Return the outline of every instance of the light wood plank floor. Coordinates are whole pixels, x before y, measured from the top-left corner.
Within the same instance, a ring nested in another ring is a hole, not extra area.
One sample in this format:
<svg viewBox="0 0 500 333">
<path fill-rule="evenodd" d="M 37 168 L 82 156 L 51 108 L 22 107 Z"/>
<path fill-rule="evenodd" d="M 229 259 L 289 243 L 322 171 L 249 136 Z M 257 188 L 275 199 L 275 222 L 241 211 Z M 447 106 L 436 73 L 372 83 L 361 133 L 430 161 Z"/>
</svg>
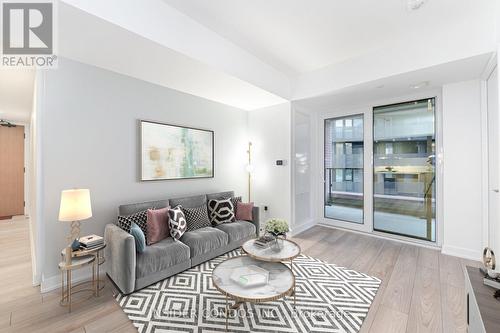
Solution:
<svg viewBox="0 0 500 333">
<path fill-rule="evenodd" d="M 382 279 L 382 284 L 362 328 L 361 332 L 466 332 L 463 270 L 466 265 L 478 266 L 479 263 L 444 255 L 432 250 L 330 228 L 317 226 L 300 234 L 294 238 L 302 247 L 303 253 L 326 261 L 367 273 Z M 56 291 L 40 295 L 39 288 L 31 286 L 31 265 L 29 247 L 28 220 L 0 221 L 0 276 L 3 280 L 0 284 L 0 332 L 135 332 L 135 329 L 113 298 L 114 288 L 108 281 L 101 297 L 89 300 L 79 306 L 75 306 L 72 313 L 68 313 L 66 308 L 59 306 L 60 291 Z"/>
</svg>

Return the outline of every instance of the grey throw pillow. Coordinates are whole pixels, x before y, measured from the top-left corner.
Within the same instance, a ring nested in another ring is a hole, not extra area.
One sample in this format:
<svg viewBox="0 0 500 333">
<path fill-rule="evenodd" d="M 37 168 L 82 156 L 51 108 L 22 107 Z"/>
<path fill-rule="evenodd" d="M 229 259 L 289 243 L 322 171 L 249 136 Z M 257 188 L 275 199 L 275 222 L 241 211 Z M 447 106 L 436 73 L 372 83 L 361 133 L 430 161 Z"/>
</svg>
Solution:
<svg viewBox="0 0 500 333">
<path fill-rule="evenodd" d="M 231 197 L 227 199 L 223 199 L 217 200 L 215 199 L 209 200 L 208 205 L 209 218 L 212 225 L 214 226 L 219 225 L 224 223 L 233 222 L 235 219 L 235 212 Z"/>
<path fill-rule="evenodd" d="M 203 205 L 195 208 L 191 208 L 181 207 L 184 214 L 186 218 L 187 227 L 187 231 L 193 231 L 202 228 L 211 226 L 211 224 L 208 216 L 207 205 Z"/>
</svg>

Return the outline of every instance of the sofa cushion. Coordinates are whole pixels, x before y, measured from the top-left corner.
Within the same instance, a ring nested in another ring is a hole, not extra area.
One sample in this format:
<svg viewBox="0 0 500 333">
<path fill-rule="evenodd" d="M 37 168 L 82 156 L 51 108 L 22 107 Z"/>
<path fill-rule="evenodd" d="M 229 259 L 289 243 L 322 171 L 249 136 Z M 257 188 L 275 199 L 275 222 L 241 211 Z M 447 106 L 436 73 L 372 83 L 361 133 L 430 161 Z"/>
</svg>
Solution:
<svg viewBox="0 0 500 333">
<path fill-rule="evenodd" d="M 237 207 L 238 202 L 242 202 L 242 197 L 240 196 L 236 196 L 238 197 L 231 197 L 231 201 L 233 205 L 234 211 L 234 216 L 233 221 L 236 221 L 236 217 Z"/>
<path fill-rule="evenodd" d="M 134 237 L 135 241 L 136 248 L 136 252 L 140 253 L 144 252 L 144 251 L 146 247 L 146 237 L 143 232 L 138 225 L 133 222 L 131 224 L 130 230 L 130 234 Z"/>
<path fill-rule="evenodd" d="M 254 204 L 253 202 L 247 203 L 237 202 L 236 215 L 236 220 L 240 220 L 251 221 L 253 220 L 253 210 Z"/>
<path fill-rule="evenodd" d="M 192 258 L 197 256 L 214 250 L 224 246 L 228 244 L 228 235 L 224 232 L 218 229 L 211 227 L 207 227 L 188 232 L 185 233 L 180 240 L 190 248 L 191 259 Z"/>
<path fill-rule="evenodd" d="M 180 206 L 177 206 L 172 209 L 168 209 L 168 213 L 169 217 L 168 221 L 169 225 L 169 230 L 171 237 L 175 240 L 179 240 L 186 231 L 187 227 L 186 218 Z"/>
<path fill-rule="evenodd" d="M 164 207 L 166 208 L 154 209 L 156 210 L 148 209 L 147 214 L 147 232 L 148 246 L 162 240 L 170 236 L 168 211 L 171 207 Z"/>
<path fill-rule="evenodd" d="M 169 237 L 159 242 L 145 248 L 144 252 L 137 254 L 136 265 L 136 278 L 140 278 L 169 268 L 175 265 L 190 260 L 190 250 L 188 246 L 178 241 L 176 241 L 172 238 Z"/>
<path fill-rule="evenodd" d="M 189 208 L 181 207 L 186 219 L 187 227 L 187 232 L 192 231 L 206 227 L 212 226 L 211 225 L 208 214 L 206 205 L 202 205 L 194 208 Z"/>
<path fill-rule="evenodd" d="M 206 205 L 206 195 L 197 195 L 199 196 L 195 196 L 187 197 L 170 199 L 169 202 L 172 207 L 178 206 L 182 206 L 184 208 L 194 208 L 198 207 L 202 205 Z"/>
<path fill-rule="evenodd" d="M 118 220 L 117 225 L 122 229 L 125 231 L 130 233 L 130 229 L 133 222 L 134 223 L 141 229 L 144 234 L 146 238 L 146 243 L 147 241 L 147 210 L 145 210 L 130 215 L 122 216 L 118 216 Z"/>
<path fill-rule="evenodd" d="M 234 208 L 230 198 L 225 199 L 216 200 L 218 199 L 212 199 L 208 201 L 208 208 L 210 221 L 213 226 L 219 225 L 225 223 L 231 222 L 235 220 Z"/>
<path fill-rule="evenodd" d="M 225 223 L 218 226 L 216 228 L 223 231 L 228 235 L 229 239 L 229 243 L 241 240 L 247 238 L 256 236 L 256 228 L 254 224 L 250 222 L 246 221 L 236 221 L 231 223 Z"/>
</svg>

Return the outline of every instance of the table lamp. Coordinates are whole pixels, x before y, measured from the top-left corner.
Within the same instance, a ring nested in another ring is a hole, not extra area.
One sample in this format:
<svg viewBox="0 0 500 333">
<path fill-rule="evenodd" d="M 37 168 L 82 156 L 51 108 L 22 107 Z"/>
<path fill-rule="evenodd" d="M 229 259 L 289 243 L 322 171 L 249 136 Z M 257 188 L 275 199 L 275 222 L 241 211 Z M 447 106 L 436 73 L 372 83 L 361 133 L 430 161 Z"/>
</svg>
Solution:
<svg viewBox="0 0 500 333">
<path fill-rule="evenodd" d="M 90 196 L 90 191 L 87 189 L 72 189 L 70 190 L 63 190 L 61 193 L 61 198 L 59 214 L 59 221 L 64 222 L 71 222 L 71 232 L 69 237 L 69 241 L 76 240 L 78 242 L 80 231 L 80 221 L 85 220 L 92 217 L 91 203 Z"/>
</svg>

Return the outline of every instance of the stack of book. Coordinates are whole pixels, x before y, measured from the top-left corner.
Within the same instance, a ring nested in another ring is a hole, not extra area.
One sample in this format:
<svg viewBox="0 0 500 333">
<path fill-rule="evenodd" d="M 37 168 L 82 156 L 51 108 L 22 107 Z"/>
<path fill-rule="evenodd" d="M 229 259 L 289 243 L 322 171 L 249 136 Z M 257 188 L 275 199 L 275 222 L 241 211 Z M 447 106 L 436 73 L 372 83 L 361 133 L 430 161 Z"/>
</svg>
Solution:
<svg viewBox="0 0 500 333">
<path fill-rule="evenodd" d="M 80 249 L 85 250 L 89 250 L 94 249 L 103 245 L 104 241 L 103 237 L 95 235 L 88 235 L 90 236 L 85 236 L 80 238 L 79 240 L 80 244 Z"/>
<path fill-rule="evenodd" d="M 254 243 L 257 247 L 264 248 L 266 248 L 270 246 L 274 240 L 274 237 L 268 235 L 264 235 L 255 240 Z"/>
</svg>

